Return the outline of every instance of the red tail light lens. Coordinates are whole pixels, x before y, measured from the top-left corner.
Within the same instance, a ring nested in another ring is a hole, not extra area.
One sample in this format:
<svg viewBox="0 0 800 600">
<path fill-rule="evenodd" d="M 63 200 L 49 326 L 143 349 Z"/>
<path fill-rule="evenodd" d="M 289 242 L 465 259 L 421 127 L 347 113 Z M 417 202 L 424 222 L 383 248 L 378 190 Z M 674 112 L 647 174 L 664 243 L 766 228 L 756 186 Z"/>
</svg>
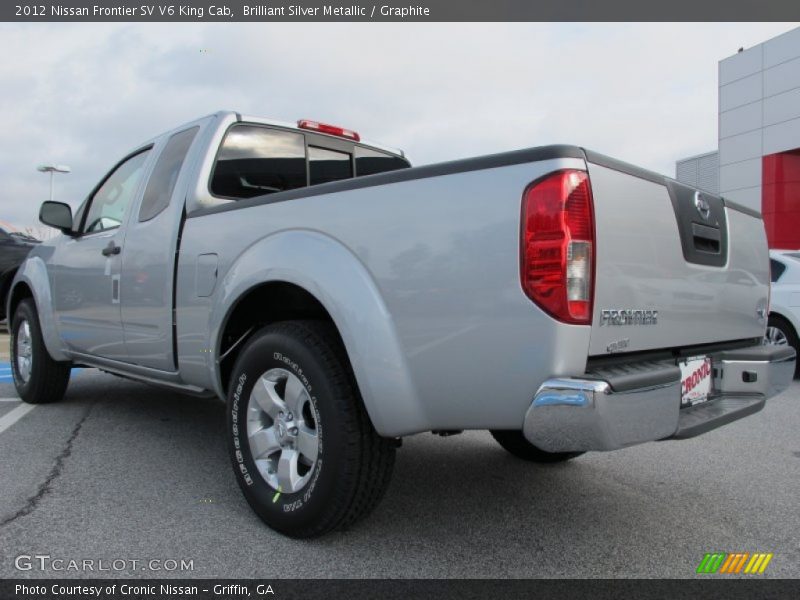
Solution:
<svg viewBox="0 0 800 600">
<path fill-rule="evenodd" d="M 590 324 L 592 315 L 595 239 L 591 190 L 587 172 L 577 170 L 561 170 L 531 184 L 524 192 L 522 206 L 521 264 L 521 283 L 526 294 L 545 311 L 560 321 L 577 324 Z"/>
</svg>

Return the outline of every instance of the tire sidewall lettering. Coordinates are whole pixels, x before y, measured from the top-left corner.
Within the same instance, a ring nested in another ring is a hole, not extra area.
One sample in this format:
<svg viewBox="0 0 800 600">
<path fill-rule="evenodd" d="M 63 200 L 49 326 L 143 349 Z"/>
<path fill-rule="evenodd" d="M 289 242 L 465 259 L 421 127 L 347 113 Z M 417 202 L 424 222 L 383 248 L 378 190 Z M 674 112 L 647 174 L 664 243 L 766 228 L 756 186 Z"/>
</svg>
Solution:
<svg viewBox="0 0 800 600">
<path fill-rule="evenodd" d="M 239 407 L 241 400 L 243 390 L 248 378 L 247 373 L 243 372 L 238 379 L 236 387 L 233 394 L 233 399 L 231 409 L 231 430 L 234 449 L 234 456 L 240 473 L 246 486 L 253 486 L 254 480 L 245 463 L 244 456 L 242 450 L 242 442 L 240 438 L 240 430 Z"/>
</svg>

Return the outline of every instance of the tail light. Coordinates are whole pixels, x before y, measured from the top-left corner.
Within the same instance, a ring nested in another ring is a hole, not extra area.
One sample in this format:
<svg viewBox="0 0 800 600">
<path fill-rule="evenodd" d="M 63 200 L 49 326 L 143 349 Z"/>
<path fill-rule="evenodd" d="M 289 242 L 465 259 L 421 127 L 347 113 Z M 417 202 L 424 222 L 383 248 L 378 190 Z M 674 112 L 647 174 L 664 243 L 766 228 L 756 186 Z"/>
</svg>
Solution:
<svg viewBox="0 0 800 600">
<path fill-rule="evenodd" d="M 588 174 L 584 171 L 570 169 L 553 173 L 531 184 L 524 193 L 522 205 L 521 264 L 521 281 L 524 291 L 538 306 L 557 319 L 566 323 L 591 324 L 594 289 L 594 255 L 595 237 L 591 188 Z"/>
<path fill-rule="evenodd" d="M 298 128 L 314 131 L 348 139 L 358 142 L 360 140 L 360 136 L 357 132 L 344 128 L 315 121 L 303 119 L 298 121 Z"/>
</svg>

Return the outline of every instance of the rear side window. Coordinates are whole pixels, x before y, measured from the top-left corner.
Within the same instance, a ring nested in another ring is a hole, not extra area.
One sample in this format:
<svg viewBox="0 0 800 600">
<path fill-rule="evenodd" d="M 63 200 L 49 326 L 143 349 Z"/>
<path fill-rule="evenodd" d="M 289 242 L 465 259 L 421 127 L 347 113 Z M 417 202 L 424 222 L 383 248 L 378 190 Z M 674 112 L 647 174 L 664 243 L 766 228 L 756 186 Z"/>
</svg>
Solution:
<svg viewBox="0 0 800 600">
<path fill-rule="evenodd" d="M 309 160 L 310 182 L 311 185 L 352 178 L 352 160 L 350 154 L 333 150 L 309 146 L 308 152 Z"/>
<path fill-rule="evenodd" d="M 770 264 L 771 282 L 774 283 L 778 281 L 783 274 L 786 269 L 785 265 L 779 261 L 774 259 L 770 259 Z"/>
<path fill-rule="evenodd" d="M 168 206 L 179 174 L 187 153 L 200 127 L 194 127 L 175 134 L 169 139 L 156 164 L 145 191 L 139 211 L 139 221 L 143 222 L 154 218 Z"/>
<path fill-rule="evenodd" d="M 374 174 L 401 169 L 410 167 L 408 163 L 405 159 L 395 156 L 367 148 L 355 146 L 356 175 L 361 176 Z"/>
<path fill-rule="evenodd" d="M 274 130 L 252 125 L 238 125 L 231 128 L 223 141 L 211 179 L 210 190 L 214 195 L 235 199 L 243 199 L 307 186 L 305 144 L 303 134 Z"/>
</svg>

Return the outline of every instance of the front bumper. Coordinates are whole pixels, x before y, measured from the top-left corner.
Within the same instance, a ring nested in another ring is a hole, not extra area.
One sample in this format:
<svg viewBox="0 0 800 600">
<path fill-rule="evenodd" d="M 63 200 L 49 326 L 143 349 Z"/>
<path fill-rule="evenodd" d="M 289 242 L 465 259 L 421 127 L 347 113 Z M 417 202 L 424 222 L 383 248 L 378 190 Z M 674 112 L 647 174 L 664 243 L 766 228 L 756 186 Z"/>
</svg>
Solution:
<svg viewBox="0 0 800 600">
<path fill-rule="evenodd" d="M 531 443 L 548 452 L 613 450 L 644 442 L 666 439 L 682 439 L 696 436 L 761 410 L 766 400 L 786 389 L 791 383 L 795 370 L 795 351 L 787 346 L 757 346 L 749 348 L 727 351 L 712 355 L 714 371 L 713 394 L 707 402 L 684 409 L 680 407 L 681 392 L 680 369 L 673 363 L 641 363 L 587 374 L 581 378 L 550 379 L 540 386 L 526 414 L 523 427 L 524 435 Z"/>
</svg>

